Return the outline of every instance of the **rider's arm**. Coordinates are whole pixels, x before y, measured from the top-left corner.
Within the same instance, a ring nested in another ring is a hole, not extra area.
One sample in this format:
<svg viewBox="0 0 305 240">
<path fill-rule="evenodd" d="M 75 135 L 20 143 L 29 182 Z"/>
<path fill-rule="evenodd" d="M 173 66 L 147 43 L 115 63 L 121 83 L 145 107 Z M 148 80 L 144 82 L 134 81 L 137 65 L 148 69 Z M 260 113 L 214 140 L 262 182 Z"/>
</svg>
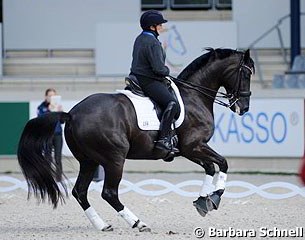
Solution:
<svg viewBox="0 0 305 240">
<path fill-rule="evenodd" d="M 154 44 L 148 48 L 148 52 L 147 56 L 153 71 L 156 75 L 164 77 L 169 75 L 169 69 L 165 64 L 165 57 L 163 53 L 163 50 L 160 44 Z"/>
</svg>

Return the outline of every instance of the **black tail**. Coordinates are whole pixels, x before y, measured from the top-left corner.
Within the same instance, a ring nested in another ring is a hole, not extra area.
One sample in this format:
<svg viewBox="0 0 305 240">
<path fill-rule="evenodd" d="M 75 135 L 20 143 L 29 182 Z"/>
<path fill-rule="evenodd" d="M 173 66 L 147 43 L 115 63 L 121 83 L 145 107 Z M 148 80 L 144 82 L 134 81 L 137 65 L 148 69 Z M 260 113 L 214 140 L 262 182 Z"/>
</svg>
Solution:
<svg viewBox="0 0 305 240">
<path fill-rule="evenodd" d="M 33 190 L 35 197 L 43 201 L 48 197 L 48 199 L 56 209 L 59 200 L 64 201 L 64 195 L 55 180 L 57 171 L 55 162 L 50 159 L 48 152 L 52 147 L 52 140 L 57 122 L 59 121 L 62 123 L 69 121 L 70 117 L 68 113 L 61 112 L 47 113 L 43 116 L 31 120 L 26 124 L 19 142 L 17 156 L 18 154 L 18 160 L 29 187 L 29 196 L 32 190 Z M 65 196 L 67 194 L 66 186 L 62 180 L 61 184 L 65 192 Z M 61 171 L 60 175 L 64 175 Z"/>
</svg>

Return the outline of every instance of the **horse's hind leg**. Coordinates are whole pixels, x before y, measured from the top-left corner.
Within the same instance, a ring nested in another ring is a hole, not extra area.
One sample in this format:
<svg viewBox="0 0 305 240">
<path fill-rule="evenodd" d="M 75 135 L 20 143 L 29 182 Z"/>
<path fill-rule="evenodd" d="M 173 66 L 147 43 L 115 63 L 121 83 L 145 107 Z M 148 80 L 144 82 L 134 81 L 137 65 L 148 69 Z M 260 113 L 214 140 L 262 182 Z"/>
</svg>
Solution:
<svg viewBox="0 0 305 240">
<path fill-rule="evenodd" d="M 104 166 L 105 174 L 104 186 L 103 189 L 102 194 L 102 198 L 108 202 L 120 215 L 132 228 L 138 228 L 140 232 L 147 231 L 151 231 L 144 222 L 140 221 L 138 217 L 133 213 L 125 206 L 120 202 L 118 194 L 119 183 L 120 183 L 122 176 L 124 160 L 120 161 L 122 162 L 112 162 L 106 166 Z"/>
<path fill-rule="evenodd" d="M 89 158 L 83 153 L 82 148 L 75 140 L 72 134 L 71 127 L 68 123 L 65 128 L 65 137 L 68 145 L 73 154 L 80 164 L 80 170 L 74 187 L 72 191 L 72 194 L 76 199 L 84 211 L 86 215 L 90 221 L 97 230 L 108 231 L 112 230 L 111 226 L 104 222 L 99 216 L 96 212 L 94 208 L 90 206 L 87 196 L 89 186 L 93 178 L 96 169 L 98 165 L 96 162 L 88 160 Z"/>
<path fill-rule="evenodd" d="M 93 178 L 94 174 L 95 171 L 98 165 L 96 163 L 92 162 L 84 161 L 80 161 L 80 171 L 74 187 L 72 191 L 72 195 L 74 196 L 85 212 L 86 215 L 90 221 L 97 230 L 108 231 L 109 231 L 113 230 L 110 225 L 109 225 L 102 220 L 96 212 L 94 208 L 89 204 L 87 196 L 88 192 L 88 188 Z"/>
</svg>

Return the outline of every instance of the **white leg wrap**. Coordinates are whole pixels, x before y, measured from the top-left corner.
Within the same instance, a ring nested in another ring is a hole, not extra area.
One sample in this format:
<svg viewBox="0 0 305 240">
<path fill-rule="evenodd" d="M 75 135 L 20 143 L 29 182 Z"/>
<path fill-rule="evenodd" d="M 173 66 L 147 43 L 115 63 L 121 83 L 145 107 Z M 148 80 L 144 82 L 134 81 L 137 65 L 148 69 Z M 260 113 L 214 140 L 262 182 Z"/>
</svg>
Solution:
<svg viewBox="0 0 305 240">
<path fill-rule="evenodd" d="M 88 218 L 94 227 L 98 230 L 102 230 L 108 227 L 109 225 L 104 222 L 99 216 L 93 207 L 89 207 L 89 208 L 85 210 L 85 213 Z"/>
<path fill-rule="evenodd" d="M 144 226 L 146 226 L 146 224 L 140 221 L 138 217 L 134 214 L 126 207 L 124 205 L 124 209 L 119 212 L 120 216 L 132 227 L 136 227 L 140 228 Z"/>
<path fill-rule="evenodd" d="M 227 178 L 227 174 L 222 172 L 219 172 L 219 173 L 216 184 L 216 190 L 223 189 L 225 189 L 225 185 Z"/>
<path fill-rule="evenodd" d="M 215 186 L 213 184 L 213 176 L 209 175 L 206 175 L 204 181 L 203 179 L 203 184 L 201 190 L 199 194 L 204 197 L 211 193 L 215 190 Z"/>
</svg>

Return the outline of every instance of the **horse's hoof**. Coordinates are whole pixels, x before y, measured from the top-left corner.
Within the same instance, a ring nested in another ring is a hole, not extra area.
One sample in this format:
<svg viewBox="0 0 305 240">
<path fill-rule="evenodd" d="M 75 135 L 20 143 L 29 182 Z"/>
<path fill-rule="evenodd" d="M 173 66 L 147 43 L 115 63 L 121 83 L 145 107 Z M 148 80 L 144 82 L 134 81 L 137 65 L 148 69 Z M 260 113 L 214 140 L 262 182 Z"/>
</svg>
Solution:
<svg viewBox="0 0 305 240">
<path fill-rule="evenodd" d="M 107 232 L 113 231 L 114 230 L 112 226 L 110 225 L 107 226 L 102 229 L 102 231 Z"/>
<path fill-rule="evenodd" d="M 151 232 L 151 228 L 150 228 L 146 226 L 143 226 L 139 228 L 139 232 Z"/>
<path fill-rule="evenodd" d="M 208 211 L 210 211 L 211 207 L 212 208 L 214 207 L 212 206 L 210 200 L 209 202 L 209 197 L 204 197 L 200 196 L 197 200 L 193 202 L 193 204 L 196 208 L 196 209 L 201 216 L 204 217 L 205 217 Z"/>
<path fill-rule="evenodd" d="M 213 207 L 213 209 L 217 210 L 220 204 L 221 198 L 220 196 L 222 195 L 220 195 L 216 192 L 218 191 L 214 192 L 209 196 L 209 199 Z"/>
<path fill-rule="evenodd" d="M 168 156 L 162 160 L 166 161 L 164 162 L 172 162 L 173 161 L 175 156 L 173 155 L 169 156 L 168 158 Z"/>
</svg>

